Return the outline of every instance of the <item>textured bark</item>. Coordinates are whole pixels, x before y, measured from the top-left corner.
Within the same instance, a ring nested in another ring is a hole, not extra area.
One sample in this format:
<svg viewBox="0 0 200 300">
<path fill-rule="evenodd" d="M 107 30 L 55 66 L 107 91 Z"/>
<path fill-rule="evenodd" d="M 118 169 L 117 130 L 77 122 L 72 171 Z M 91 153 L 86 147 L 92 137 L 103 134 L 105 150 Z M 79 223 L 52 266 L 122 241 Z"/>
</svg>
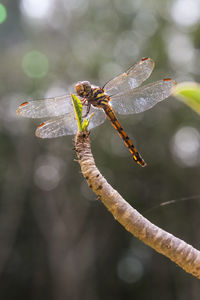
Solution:
<svg viewBox="0 0 200 300">
<path fill-rule="evenodd" d="M 89 133 L 85 132 L 86 133 L 77 133 L 75 140 L 75 147 L 82 172 L 89 186 L 98 196 L 117 221 L 123 225 L 125 229 L 158 252 L 166 256 L 186 271 L 200 279 L 200 252 L 182 240 L 163 230 L 153 224 L 134 209 L 131 205 L 127 203 L 117 191 L 111 187 L 106 180 L 101 174 L 97 168 L 91 151 L 90 144 Z"/>
</svg>

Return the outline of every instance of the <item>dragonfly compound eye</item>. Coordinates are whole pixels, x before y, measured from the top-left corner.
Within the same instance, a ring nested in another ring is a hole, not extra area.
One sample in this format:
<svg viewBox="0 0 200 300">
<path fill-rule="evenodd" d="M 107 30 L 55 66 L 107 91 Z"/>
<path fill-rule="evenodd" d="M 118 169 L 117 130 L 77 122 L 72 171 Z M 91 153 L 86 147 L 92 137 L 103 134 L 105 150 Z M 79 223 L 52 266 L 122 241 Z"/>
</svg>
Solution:
<svg viewBox="0 0 200 300">
<path fill-rule="evenodd" d="M 87 94 L 85 96 L 89 95 L 89 94 L 91 91 L 91 86 L 90 82 L 86 81 L 82 82 L 84 88 L 84 92 Z"/>
<path fill-rule="evenodd" d="M 76 85 L 76 91 L 78 95 L 82 97 L 86 97 L 90 94 L 91 90 L 91 84 L 87 81 L 81 81 L 83 82 L 78 82 Z"/>
<path fill-rule="evenodd" d="M 79 96 L 83 96 L 84 90 L 83 84 L 80 82 L 78 82 L 75 87 L 76 89 L 76 91 Z"/>
</svg>

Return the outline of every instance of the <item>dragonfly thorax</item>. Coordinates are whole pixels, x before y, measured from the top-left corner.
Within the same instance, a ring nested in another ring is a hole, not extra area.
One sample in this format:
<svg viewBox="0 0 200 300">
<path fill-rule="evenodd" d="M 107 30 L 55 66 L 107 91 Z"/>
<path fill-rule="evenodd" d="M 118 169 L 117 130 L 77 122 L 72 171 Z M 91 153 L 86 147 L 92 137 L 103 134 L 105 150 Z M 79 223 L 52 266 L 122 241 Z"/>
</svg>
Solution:
<svg viewBox="0 0 200 300">
<path fill-rule="evenodd" d="M 79 81 L 75 86 L 77 94 L 85 100 L 87 100 L 87 102 L 89 106 L 92 105 L 96 107 L 103 108 L 110 100 L 109 96 L 106 94 L 105 94 L 103 89 L 98 87 L 98 86 L 91 85 L 89 81 Z M 85 102 L 84 103 L 85 105 Z"/>
<path fill-rule="evenodd" d="M 75 87 L 76 89 L 77 94 L 81 97 L 89 97 L 91 95 L 92 91 L 91 85 L 89 81 L 79 81 L 76 85 Z"/>
</svg>

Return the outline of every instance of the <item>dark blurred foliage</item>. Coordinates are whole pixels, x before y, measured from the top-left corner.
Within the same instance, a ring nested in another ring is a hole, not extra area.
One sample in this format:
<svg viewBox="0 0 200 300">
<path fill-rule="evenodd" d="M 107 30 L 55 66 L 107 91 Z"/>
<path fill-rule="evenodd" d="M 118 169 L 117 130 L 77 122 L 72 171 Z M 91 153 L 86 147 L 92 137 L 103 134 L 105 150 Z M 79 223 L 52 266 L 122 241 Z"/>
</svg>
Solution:
<svg viewBox="0 0 200 300">
<path fill-rule="evenodd" d="M 200 0 L 139 0 L 42 0 L 6 0 L 1 3 L 0 12 L 0 169 L 0 299 L 57 299 L 106 299 L 199 299 L 200 289 L 198 280 L 187 274 L 180 268 L 133 237 L 119 225 L 96 198 L 83 180 L 73 147 L 73 137 L 66 137 L 49 140 L 40 140 L 34 136 L 34 129 L 40 122 L 17 117 L 15 111 L 18 105 L 27 99 L 34 99 L 64 94 L 77 80 L 87 80 L 100 85 L 124 70 L 144 56 L 154 58 L 157 67 L 148 82 L 171 76 L 178 81 L 189 80 L 199 81 L 200 67 Z M 91 132 L 91 144 L 97 165 L 107 179 L 122 195 L 127 201 L 154 223 L 198 248 L 200 232 L 200 199 L 180 202 L 144 213 L 161 202 L 199 194 L 200 148 L 199 117 L 191 110 L 171 97 L 145 113 L 120 117 L 121 122 L 149 165 L 144 170 L 131 161 L 131 157 L 108 121 Z"/>
</svg>

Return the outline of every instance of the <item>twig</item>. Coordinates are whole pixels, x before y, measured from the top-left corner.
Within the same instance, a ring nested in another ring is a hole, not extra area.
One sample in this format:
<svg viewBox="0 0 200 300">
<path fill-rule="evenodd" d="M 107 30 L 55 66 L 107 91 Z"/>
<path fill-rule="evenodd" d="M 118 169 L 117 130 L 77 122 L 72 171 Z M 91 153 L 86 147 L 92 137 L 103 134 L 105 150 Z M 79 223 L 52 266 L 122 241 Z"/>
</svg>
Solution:
<svg viewBox="0 0 200 300">
<path fill-rule="evenodd" d="M 90 144 L 89 133 L 87 132 L 77 133 L 75 140 L 75 147 L 83 175 L 86 179 L 88 184 L 111 213 L 118 222 L 125 227 L 125 229 L 158 252 L 164 255 L 173 261 L 187 272 L 195 276 L 200 279 L 200 252 L 182 240 L 163 230 L 153 224 L 139 213 L 129 204 L 125 201 L 117 191 L 112 188 L 101 174 L 97 168 L 91 151 Z"/>
</svg>

